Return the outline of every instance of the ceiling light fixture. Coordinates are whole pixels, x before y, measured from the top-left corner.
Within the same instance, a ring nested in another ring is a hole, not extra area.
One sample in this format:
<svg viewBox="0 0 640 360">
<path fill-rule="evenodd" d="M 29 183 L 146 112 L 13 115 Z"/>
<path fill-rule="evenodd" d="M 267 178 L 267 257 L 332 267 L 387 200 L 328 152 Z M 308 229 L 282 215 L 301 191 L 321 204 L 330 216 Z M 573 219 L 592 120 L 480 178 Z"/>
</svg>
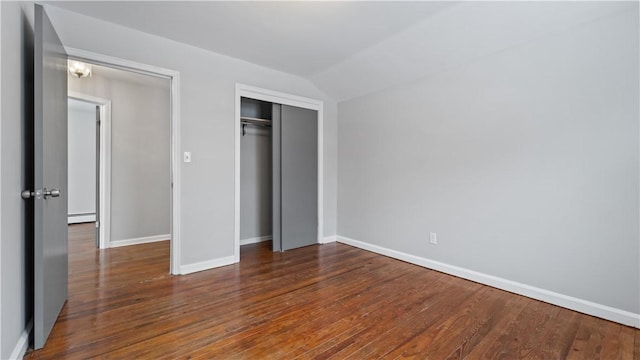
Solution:
<svg viewBox="0 0 640 360">
<path fill-rule="evenodd" d="M 72 75 L 77 77 L 80 78 L 91 77 L 92 73 L 92 66 L 88 64 L 76 61 L 69 61 L 68 66 L 69 71 Z"/>
</svg>

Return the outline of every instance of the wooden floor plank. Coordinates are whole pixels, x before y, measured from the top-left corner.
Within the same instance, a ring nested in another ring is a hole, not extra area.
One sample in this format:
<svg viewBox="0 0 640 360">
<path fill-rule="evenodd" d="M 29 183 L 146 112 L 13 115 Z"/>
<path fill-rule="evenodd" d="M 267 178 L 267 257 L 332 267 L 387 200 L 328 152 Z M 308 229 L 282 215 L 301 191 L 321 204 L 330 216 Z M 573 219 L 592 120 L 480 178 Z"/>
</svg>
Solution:
<svg viewBox="0 0 640 360">
<path fill-rule="evenodd" d="M 529 303 L 529 299 L 519 296 L 509 296 L 509 299 L 504 308 L 500 310 L 492 320 L 494 322 L 488 327 L 483 327 L 483 331 L 479 333 L 476 340 L 467 344 L 461 344 L 460 350 L 451 354 L 448 359 L 463 359 L 472 354 L 486 354 L 495 344 L 508 337 L 510 332 L 510 324 L 513 322 Z"/>
<path fill-rule="evenodd" d="M 634 357 L 632 358 L 636 359 L 640 359 L 640 331 L 637 330 L 637 329 L 633 332 L 635 333 L 634 340 L 635 338 L 634 345 L 634 353 L 633 351 Z"/>
<path fill-rule="evenodd" d="M 462 303 L 453 311 L 456 315 L 444 320 L 439 327 L 429 327 L 405 344 L 388 354 L 388 358 L 424 357 L 437 359 L 458 358 L 473 348 L 483 334 L 486 334 L 498 319 L 504 307 L 508 306 L 513 297 L 505 297 L 500 290 L 488 289 L 480 296 L 475 296 Z"/>
<path fill-rule="evenodd" d="M 640 331 L 618 324 L 601 319 L 584 315 L 574 341 L 572 345 L 572 349 L 567 359 L 637 359 L 639 354 L 633 354 L 633 346 L 631 333 L 635 332 L 636 336 Z"/>
<path fill-rule="evenodd" d="M 281 253 L 273 253 L 268 242 L 241 247 L 241 263 L 185 276 L 169 276 L 169 241 L 102 250 L 95 249 L 93 224 L 69 226 L 69 297 L 44 349 L 27 352 L 26 359 L 170 359 L 179 358 L 206 359 L 352 359 L 375 358 L 487 359 L 640 359 L 640 330 L 599 319 L 337 243 L 302 248 Z"/>
<path fill-rule="evenodd" d="M 331 337 L 319 343 L 305 353 L 295 352 L 291 354 L 305 358 L 315 358 L 326 359 L 348 348 L 360 347 L 371 342 L 378 333 L 370 330 L 383 324 L 387 324 L 399 317 L 409 314 L 424 306 L 423 304 L 432 300 L 437 296 L 445 296 L 450 288 L 444 279 L 435 272 L 428 274 L 417 274 L 408 278 L 408 283 L 394 283 L 390 291 L 383 290 L 379 297 L 380 301 L 374 303 L 370 306 L 359 308 L 352 310 L 352 316 L 345 317 L 325 330 L 331 333 Z M 395 291 L 399 288 L 405 289 L 402 297 L 395 296 Z M 416 277 L 422 278 L 418 282 Z M 449 294 L 455 296 L 455 292 Z"/>
<path fill-rule="evenodd" d="M 580 314 L 570 310 L 560 308 L 554 317 L 550 318 L 546 328 L 535 340 L 532 351 L 529 355 L 533 358 L 548 359 L 563 359 L 567 358 L 571 349 L 571 344 L 578 330 Z"/>
</svg>

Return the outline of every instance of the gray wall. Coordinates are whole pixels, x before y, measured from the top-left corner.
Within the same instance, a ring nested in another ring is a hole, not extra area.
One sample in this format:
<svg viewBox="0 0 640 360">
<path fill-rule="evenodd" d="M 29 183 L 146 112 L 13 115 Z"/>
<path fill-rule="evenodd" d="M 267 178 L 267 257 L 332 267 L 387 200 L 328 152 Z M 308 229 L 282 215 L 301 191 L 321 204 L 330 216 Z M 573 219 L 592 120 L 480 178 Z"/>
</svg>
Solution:
<svg viewBox="0 0 640 360">
<path fill-rule="evenodd" d="M 68 210 L 69 215 L 80 214 L 95 214 L 96 210 L 96 111 L 96 105 L 69 98 L 68 119 Z"/>
<path fill-rule="evenodd" d="M 111 126 L 111 241 L 125 240 L 151 236 L 170 234 L 170 104 L 169 81 L 148 76 L 94 66 L 92 78 L 79 78 L 69 75 L 69 91 L 90 95 L 111 100 L 112 111 Z"/>
<path fill-rule="evenodd" d="M 245 135 L 241 137 L 241 147 L 240 222 L 240 240 L 268 236 L 272 236 L 272 173 L 271 128 L 248 127 Z"/>
<path fill-rule="evenodd" d="M 339 104 L 338 234 L 346 237 L 632 312 L 640 313 L 639 225 L 638 84 L 638 8 L 562 31 L 516 47 L 482 57 L 417 81 Z M 439 245 L 429 245 L 429 232 L 437 232 Z"/>
<path fill-rule="evenodd" d="M 335 235 L 336 158 L 334 149 L 329 148 L 335 145 L 337 112 L 335 103 L 305 79 L 137 31 L 56 8 L 47 5 L 47 10 L 64 44 L 68 46 L 180 71 L 181 151 L 191 151 L 193 155 L 192 163 L 181 163 L 182 184 L 180 189 L 181 205 L 181 238 L 182 244 L 181 263 L 185 265 L 203 262 L 232 256 L 234 252 L 234 167 L 235 83 L 241 83 L 317 99 L 324 101 L 325 114 L 324 211 L 324 236 Z M 91 31 L 81 31 L 77 29 L 91 29 Z"/>
<path fill-rule="evenodd" d="M 8 359 L 32 315 L 31 269 L 32 247 L 28 242 L 28 235 L 25 231 L 25 203 L 20 197 L 20 192 L 26 187 L 31 169 L 26 166 L 27 156 L 23 150 L 27 143 L 33 140 L 27 138 L 33 123 L 33 4 L 28 2 L 19 3 L 1 1 L 0 5 L 1 9 L 0 32 L 0 76 L 2 80 L 0 92 L 0 165 L 0 189 L 1 193 L 0 206 L 0 280 L 1 287 L 0 298 L 0 359 Z"/>
</svg>

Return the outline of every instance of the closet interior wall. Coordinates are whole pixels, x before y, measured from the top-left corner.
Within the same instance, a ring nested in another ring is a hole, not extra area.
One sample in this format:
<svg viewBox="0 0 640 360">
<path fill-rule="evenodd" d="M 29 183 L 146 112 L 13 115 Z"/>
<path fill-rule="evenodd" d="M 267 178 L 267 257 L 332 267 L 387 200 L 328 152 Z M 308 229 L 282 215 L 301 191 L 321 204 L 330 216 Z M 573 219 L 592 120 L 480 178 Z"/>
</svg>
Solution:
<svg viewBox="0 0 640 360">
<path fill-rule="evenodd" d="M 271 127 L 265 123 L 264 125 L 246 124 L 241 127 L 242 132 L 240 150 L 240 245 L 272 240 L 272 234 L 272 131 Z M 241 98 L 241 118 L 272 120 L 273 107 L 278 105 L 267 102 L 246 98 Z"/>
</svg>

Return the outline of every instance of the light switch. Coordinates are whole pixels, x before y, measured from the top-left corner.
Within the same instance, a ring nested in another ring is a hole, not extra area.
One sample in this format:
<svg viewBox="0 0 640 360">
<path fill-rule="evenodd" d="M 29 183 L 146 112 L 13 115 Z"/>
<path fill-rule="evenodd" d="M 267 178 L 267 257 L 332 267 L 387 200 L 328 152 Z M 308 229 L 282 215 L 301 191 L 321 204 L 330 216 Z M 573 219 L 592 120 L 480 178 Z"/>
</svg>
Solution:
<svg viewBox="0 0 640 360">
<path fill-rule="evenodd" d="M 191 161 L 191 152 L 184 152 L 183 161 L 186 163 L 190 163 Z"/>
</svg>

